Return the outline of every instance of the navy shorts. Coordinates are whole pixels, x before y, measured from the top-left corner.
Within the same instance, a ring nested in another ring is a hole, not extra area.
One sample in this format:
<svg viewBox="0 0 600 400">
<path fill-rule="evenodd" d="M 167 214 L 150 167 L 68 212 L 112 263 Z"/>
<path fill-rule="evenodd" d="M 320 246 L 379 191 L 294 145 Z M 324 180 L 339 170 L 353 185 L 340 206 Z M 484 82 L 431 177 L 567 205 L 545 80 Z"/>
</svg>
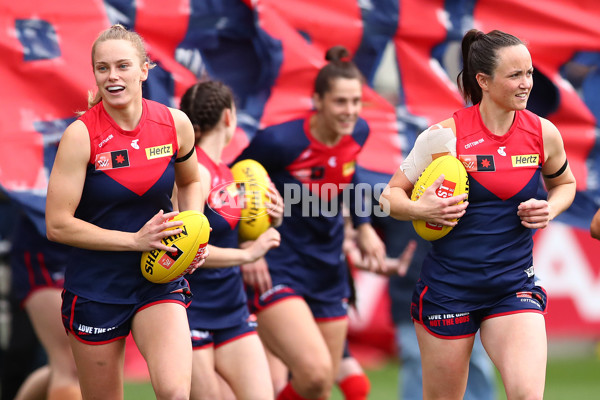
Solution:
<svg viewBox="0 0 600 400">
<path fill-rule="evenodd" d="M 10 256 L 12 283 L 12 292 L 14 296 L 22 305 L 32 293 L 40 289 L 49 288 L 63 289 L 64 280 L 64 274 L 66 266 L 67 251 L 60 245 L 49 242 L 44 246 L 40 246 L 33 250 L 13 249 Z"/>
<path fill-rule="evenodd" d="M 547 302 L 547 296 L 545 290 L 540 286 L 534 286 L 505 295 L 484 308 L 454 300 L 436 292 L 419 280 L 414 291 L 411 306 L 411 314 L 413 321 L 419 323 L 431 334 L 437 337 L 449 339 L 457 339 L 475 335 L 484 320 L 500 316 L 524 312 L 532 312 L 546 314 Z"/>
<path fill-rule="evenodd" d="M 258 313 L 268 307 L 280 301 L 294 297 L 303 298 L 309 307 L 315 320 L 322 322 L 337 319 L 346 318 L 348 305 L 346 298 L 338 301 L 325 302 L 309 298 L 310 297 L 300 295 L 292 288 L 283 284 L 275 286 L 261 295 L 260 295 L 251 287 L 246 287 L 249 304 L 250 313 Z"/>
<path fill-rule="evenodd" d="M 195 350 L 214 346 L 216 348 L 229 342 L 234 341 L 251 334 L 256 334 L 256 318 L 254 315 L 250 315 L 247 320 L 241 322 L 236 326 L 220 329 L 212 329 L 208 330 L 193 326 L 191 328 L 191 332 L 192 346 Z"/>
<path fill-rule="evenodd" d="M 73 334 L 75 338 L 84 343 L 98 345 L 112 342 L 128 336 L 131 330 L 132 319 L 137 312 L 151 306 L 161 303 L 178 303 L 187 308 L 191 301 L 191 294 L 186 280 L 182 280 L 179 288 L 136 304 L 114 304 L 98 302 L 84 298 L 66 290 L 62 294 L 63 301 L 61 310 L 63 324 L 68 333 Z"/>
<path fill-rule="evenodd" d="M 44 235 L 40 234 L 33 222 L 27 216 L 21 215 L 15 220 L 12 245 L 10 252 L 10 260 L 12 281 L 11 285 L 11 295 L 23 305 L 30 295 L 37 290 L 47 288 L 63 289 L 65 271 L 71 247 L 63 244 L 50 241 Z"/>
</svg>

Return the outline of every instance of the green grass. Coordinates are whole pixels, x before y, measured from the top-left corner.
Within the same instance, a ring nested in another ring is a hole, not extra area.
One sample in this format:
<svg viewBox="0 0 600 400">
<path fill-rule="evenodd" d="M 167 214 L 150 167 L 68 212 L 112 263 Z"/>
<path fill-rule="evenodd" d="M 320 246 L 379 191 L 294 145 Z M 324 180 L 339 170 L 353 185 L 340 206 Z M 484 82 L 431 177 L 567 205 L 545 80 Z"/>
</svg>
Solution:
<svg viewBox="0 0 600 400">
<path fill-rule="evenodd" d="M 545 395 L 544 400 L 562 400 L 566 399 L 589 400 L 600 398 L 600 359 L 593 353 L 588 356 L 580 356 L 576 358 L 551 358 L 548 363 Z M 380 368 L 367 370 L 368 375 L 371 381 L 371 390 L 370 399 L 377 400 L 396 400 L 398 391 L 398 363 L 390 362 Z M 155 398 L 150 383 L 129 383 L 125 384 L 125 400 L 142 400 Z M 506 400 L 506 396 L 498 376 L 498 400 Z M 339 391 L 335 387 L 330 400 L 344 400 Z"/>
</svg>

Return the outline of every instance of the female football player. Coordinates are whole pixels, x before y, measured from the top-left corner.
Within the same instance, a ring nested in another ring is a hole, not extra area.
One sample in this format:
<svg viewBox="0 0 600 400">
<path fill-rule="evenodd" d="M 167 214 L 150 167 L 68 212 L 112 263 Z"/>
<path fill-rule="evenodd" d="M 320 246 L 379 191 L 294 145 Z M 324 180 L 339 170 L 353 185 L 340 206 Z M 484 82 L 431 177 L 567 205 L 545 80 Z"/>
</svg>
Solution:
<svg viewBox="0 0 600 400">
<path fill-rule="evenodd" d="M 542 399 L 544 391 L 547 344 L 544 316 L 547 302 L 545 290 L 537 284 L 532 256 L 534 230 L 543 228 L 570 205 L 575 195 L 575 180 L 569 168 L 561 135 L 552 123 L 526 110 L 533 83 L 533 68 L 531 56 L 525 44 L 515 36 L 497 30 L 486 33 L 473 29 L 466 33 L 462 41 L 463 68 L 458 80 L 463 96 L 472 106 L 459 110 L 450 118 L 435 125 L 420 135 L 412 151 L 392 178 L 380 202 L 383 207 L 389 206 L 393 217 L 404 220 L 422 220 L 454 228 L 447 236 L 433 242 L 432 249 L 424 261 L 419 281 L 414 292 L 411 309 L 421 353 L 424 399 L 462 399 L 467 382 L 469 360 L 476 332 L 480 330 L 482 343 L 501 375 L 508 399 Z M 410 194 L 419 175 L 433 158 L 450 153 L 463 162 L 468 172 L 470 187 L 468 202 L 456 204 L 466 198 L 465 194 L 449 198 L 438 198 L 434 192 L 443 182 L 443 175 L 416 201 L 410 201 Z M 542 178 L 548 193 L 546 198 L 538 198 L 539 182 Z"/>
</svg>

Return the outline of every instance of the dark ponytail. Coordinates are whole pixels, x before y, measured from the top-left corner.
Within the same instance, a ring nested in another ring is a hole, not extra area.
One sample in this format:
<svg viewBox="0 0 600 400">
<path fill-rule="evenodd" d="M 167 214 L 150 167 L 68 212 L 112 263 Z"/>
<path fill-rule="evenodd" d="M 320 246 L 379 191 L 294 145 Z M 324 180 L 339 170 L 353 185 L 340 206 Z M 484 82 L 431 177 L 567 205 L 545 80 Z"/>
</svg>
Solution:
<svg viewBox="0 0 600 400">
<path fill-rule="evenodd" d="M 486 34 L 476 29 L 471 29 L 464 35 L 461 46 L 462 52 L 463 68 L 457 78 L 457 83 L 463 97 L 467 103 L 476 104 L 480 102 L 482 98 L 482 91 L 476 79 L 477 73 L 483 73 L 487 75 L 492 76 L 498 64 L 498 50 L 502 48 L 517 45 L 524 44 L 520 39 L 512 35 L 498 30 L 494 30 Z"/>
</svg>

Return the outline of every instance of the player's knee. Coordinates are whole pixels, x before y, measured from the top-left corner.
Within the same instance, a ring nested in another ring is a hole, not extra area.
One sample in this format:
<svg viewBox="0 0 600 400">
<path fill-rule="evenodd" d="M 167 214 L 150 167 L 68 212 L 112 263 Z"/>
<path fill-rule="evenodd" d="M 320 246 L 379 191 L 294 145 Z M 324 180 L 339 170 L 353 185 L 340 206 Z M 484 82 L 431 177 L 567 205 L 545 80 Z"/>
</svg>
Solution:
<svg viewBox="0 0 600 400">
<path fill-rule="evenodd" d="M 543 400 L 543 395 L 538 393 L 532 393 L 524 393 L 521 395 L 516 396 L 514 397 L 510 397 L 519 400 Z"/>
<path fill-rule="evenodd" d="M 515 388 L 511 389 L 505 387 L 508 398 L 512 399 L 523 400 L 543 400 L 543 387 L 539 387 L 539 385 L 529 384 L 529 385 L 525 384 Z"/>
<path fill-rule="evenodd" d="M 324 359 L 320 361 L 317 359 L 313 359 L 312 362 L 304 364 L 302 368 L 300 368 L 296 371 L 292 370 L 293 379 L 299 389 L 308 397 L 315 397 L 319 398 L 324 396 L 330 390 L 333 383 L 333 371 L 331 363 Z"/>
<path fill-rule="evenodd" d="M 190 388 L 183 385 L 169 385 L 167 386 L 163 386 L 155 387 L 154 390 L 157 400 L 189 400 L 190 396 Z"/>
</svg>

